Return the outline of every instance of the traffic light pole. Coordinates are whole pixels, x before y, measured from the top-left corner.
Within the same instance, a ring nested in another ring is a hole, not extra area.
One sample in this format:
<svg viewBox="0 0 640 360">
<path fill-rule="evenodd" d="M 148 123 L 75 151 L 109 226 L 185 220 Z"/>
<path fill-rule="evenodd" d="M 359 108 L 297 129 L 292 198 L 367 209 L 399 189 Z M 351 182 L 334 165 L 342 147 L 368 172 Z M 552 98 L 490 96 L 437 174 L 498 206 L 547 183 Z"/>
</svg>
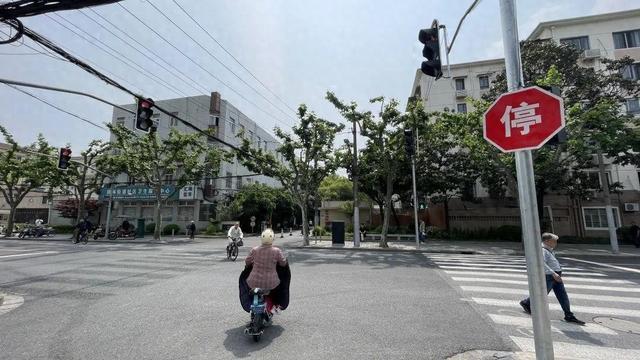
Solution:
<svg viewBox="0 0 640 360">
<path fill-rule="evenodd" d="M 360 247 L 360 225 L 359 212 L 358 189 L 358 171 L 357 148 L 357 132 L 356 121 L 354 118 L 353 123 L 353 141 L 354 145 L 353 154 L 353 168 L 352 172 L 353 184 L 353 195 L 354 199 L 353 202 L 354 207 L 353 217 L 354 247 Z"/>
<path fill-rule="evenodd" d="M 549 318 L 545 275 L 543 267 L 539 220 L 537 212 L 537 202 L 531 149 L 515 152 L 518 187 L 523 239 L 525 250 L 529 290 L 531 302 L 536 360 L 554 360 L 554 355 Z M 508 91 L 514 91 L 521 88 L 523 81 L 517 23 L 515 0 L 500 0 L 500 10 Z"/>
<path fill-rule="evenodd" d="M 420 241 L 419 235 L 418 214 L 418 210 L 417 208 L 418 204 L 417 193 L 416 182 L 415 159 L 415 155 L 411 157 L 412 169 L 412 179 L 414 210 L 414 223 L 415 227 L 416 245 L 417 250 L 420 246 L 419 239 Z"/>
</svg>

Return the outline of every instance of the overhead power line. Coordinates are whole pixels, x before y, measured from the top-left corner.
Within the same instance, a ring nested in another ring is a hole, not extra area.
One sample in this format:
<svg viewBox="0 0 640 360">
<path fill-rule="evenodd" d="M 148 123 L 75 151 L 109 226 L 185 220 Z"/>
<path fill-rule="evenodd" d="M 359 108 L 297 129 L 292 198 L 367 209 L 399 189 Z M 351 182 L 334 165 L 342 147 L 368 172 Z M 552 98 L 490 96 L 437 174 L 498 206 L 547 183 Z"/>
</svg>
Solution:
<svg viewBox="0 0 640 360">
<path fill-rule="evenodd" d="M 174 4 L 176 4 L 184 14 L 188 16 L 201 30 L 221 48 L 254 79 L 261 85 L 287 108 L 295 113 L 298 112 L 292 108 L 265 84 L 255 75 L 221 44 L 216 38 L 212 36 L 210 32 L 205 29 L 196 19 L 179 4 L 176 0 L 172 0 Z"/>
<path fill-rule="evenodd" d="M 27 95 L 47 105 L 56 109 L 57 110 L 67 114 L 83 121 L 91 125 L 106 131 L 108 131 L 108 129 L 92 121 L 78 115 L 70 112 L 55 105 L 39 97 L 32 93 L 19 88 L 13 85 L 4 83 L 15 90 Z"/>
<path fill-rule="evenodd" d="M 84 70 L 102 80 L 108 84 L 139 99 L 143 99 L 145 97 L 125 87 L 116 81 L 108 77 L 89 65 L 66 51 L 36 32 L 25 26 L 24 29 L 24 35 L 36 42 L 43 45 Z M 206 131 L 199 128 L 190 122 L 160 106 L 154 103 L 154 107 L 164 114 L 172 117 L 209 139 L 220 143 L 231 148 L 244 153 L 249 156 L 253 157 L 253 155 L 245 152 L 236 146 L 225 141 L 217 137 L 212 135 Z"/>
<path fill-rule="evenodd" d="M 92 6 L 109 4 L 121 1 L 122 0 L 21 0 L 12 2 L 0 4 L 0 18 L 9 19 L 14 19 L 24 17 L 33 16 L 55 11 L 68 10 L 82 8 Z"/>
<path fill-rule="evenodd" d="M 250 84 L 241 77 L 236 73 L 228 66 L 206 48 L 198 41 L 183 29 L 183 27 L 179 26 L 171 17 L 167 16 L 164 12 L 151 2 L 147 3 L 152 7 L 166 19 L 182 32 L 186 36 L 190 39 L 200 48 L 204 51 L 212 58 L 221 65 L 243 83 L 271 105 L 286 116 L 290 118 L 295 120 L 292 115 L 282 110 Z"/>
<path fill-rule="evenodd" d="M 149 25 L 136 15 L 121 4 L 119 2 L 118 5 L 137 20 L 143 25 L 175 50 L 182 54 L 186 58 L 195 65 L 208 74 L 223 85 L 248 103 L 255 107 L 259 111 L 274 119 L 276 121 L 286 126 L 290 126 L 290 124 L 286 124 L 281 120 L 265 110 L 264 108 L 258 105 L 254 102 L 250 100 L 231 86 L 222 80 L 217 76 L 197 62 L 191 57 L 185 53 L 159 33 L 155 29 Z"/>
</svg>

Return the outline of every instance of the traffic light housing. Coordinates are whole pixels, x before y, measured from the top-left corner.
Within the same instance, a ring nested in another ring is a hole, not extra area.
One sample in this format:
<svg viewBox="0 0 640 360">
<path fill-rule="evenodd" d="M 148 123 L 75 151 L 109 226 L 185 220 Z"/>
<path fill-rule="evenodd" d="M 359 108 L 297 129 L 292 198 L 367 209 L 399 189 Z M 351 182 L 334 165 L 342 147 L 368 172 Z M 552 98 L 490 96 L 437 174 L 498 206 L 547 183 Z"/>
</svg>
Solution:
<svg viewBox="0 0 640 360">
<path fill-rule="evenodd" d="M 423 56 L 427 60 L 422 62 L 421 67 L 422 72 L 426 75 L 434 77 L 437 81 L 442 76 L 439 35 L 439 26 L 437 21 L 434 21 L 432 27 L 428 29 L 420 29 L 418 38 L 421 43 L 424 44 L 423 51 L 422 50 Z"/>
<path fill-rule="evenodd" d="M 409 156 L 413 156 L 415 153 L 415 146 L 414 141 L 413 130 L 411 129 L 404 129 L 405 150 L 408 155 Z"/>
<path fill-rule="evenodd" d="M 58 169 L 63 170 L 67 170 L 70 164 L 71 160 L 71 153 L 72 153 L 71 149 L 67 148 L 60 148 L 58 160 Z"/>
<path fill-rule="evenodd" d="M 152 108 L 154 104 L 153 100 L 149 99 L 150 98 L 144 99 L 137 99 L 137 107 L 135 124 L 135 128 L 138 130 L 149 133 L 152 128 L 154 123 L 151 117 L 153 114 Z"/>
</svg>

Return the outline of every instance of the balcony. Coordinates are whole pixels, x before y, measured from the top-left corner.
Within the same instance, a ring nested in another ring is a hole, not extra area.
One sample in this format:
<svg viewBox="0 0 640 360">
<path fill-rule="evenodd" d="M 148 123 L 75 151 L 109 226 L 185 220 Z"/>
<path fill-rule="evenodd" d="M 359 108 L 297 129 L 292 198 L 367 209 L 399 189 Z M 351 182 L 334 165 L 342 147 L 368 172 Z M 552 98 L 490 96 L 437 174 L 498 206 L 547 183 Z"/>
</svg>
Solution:
<svg viewBox="0 0 640 360">
<path fill-rule="evenodd" d="M 456 98 L 465 98 L 469 95 L 468 94 L 466 89 L 461 89 L 463 90 L 456 90 L 455 93 Z"/>
<path fill-rule="evenodd" d="M 601 57 L 601 53 L 600 49 L 586 49 L 581 53 L 580 57 L 584 60 L 591 60 L 596 59 Z"/>
</svg>

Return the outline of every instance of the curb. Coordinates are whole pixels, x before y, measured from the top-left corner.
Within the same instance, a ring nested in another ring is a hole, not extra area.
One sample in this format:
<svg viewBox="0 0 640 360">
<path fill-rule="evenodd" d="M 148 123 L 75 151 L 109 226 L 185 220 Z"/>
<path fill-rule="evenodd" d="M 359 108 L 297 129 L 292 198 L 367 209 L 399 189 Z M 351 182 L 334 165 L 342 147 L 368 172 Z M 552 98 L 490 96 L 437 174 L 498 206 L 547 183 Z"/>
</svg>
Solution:
<svg viewBox="0 0 640 360">
<path fill-rule="evenodd" d="M 447 253 L 454 254 L 477 255 L 482 255 L 483 253 L 477 251 L 471 250 L 466 250 L 428 249 L 420 250 L 422 249 L 408 249 L 386 248 L 356 248 L 334 247 L 301 246 L 286 246 L 290 249 L 315 250 L 327 250 L 350 251 L 361 251 L 384 252 L 407 253 Z"/>
</svg>

